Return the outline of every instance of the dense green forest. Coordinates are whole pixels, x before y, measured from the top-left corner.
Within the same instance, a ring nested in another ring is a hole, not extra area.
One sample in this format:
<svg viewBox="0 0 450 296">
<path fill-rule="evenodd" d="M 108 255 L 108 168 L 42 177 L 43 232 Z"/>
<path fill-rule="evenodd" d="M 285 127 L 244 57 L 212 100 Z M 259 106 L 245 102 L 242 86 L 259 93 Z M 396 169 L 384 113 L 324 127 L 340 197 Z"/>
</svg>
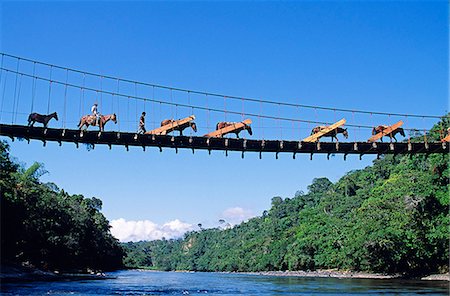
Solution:
<svg viewBox="0 0 450 296">
<path fill-rule="evenodd" d="M 111 235 L 108 222 L 100 211 L 102 206 L 101 200 L 96 198 L 85 198 L 81 195 L 71 195 L 60 189 L 53 183 L 42 183 L 38 178 L 46 172 L 41 164 L 35 162 L 30 168 L 24 168 L 11 158 L 8 145 L 0 140 L 0 173 L 1 211 L 1 264 L 25 264 L 47 270 L 71 271 L 108 270 L 122 267 L 123 251 L 118 241 Z"/>
<path fill-rule="evenodd" d="M 449 155 L 433 154 L 432 155 L 394 156 L 388 155 L 374 161 L 373 165 L 361 170 L 351 171 L 334 184 L 324 177 L 315 179 L 306 192 L 297 192 L 293 198 L 273 197 L 271 208 L 260 216 L 228 229 L 216 228 L 189 232 L 181 239 L 131 243 L 122 244 L 127 252 L 125 264 L 131 267 L 142 267 L 166 270 L 227 271 L 313 270 L 318 269 L 334 269 L 388 273 L 421 274 L 448 271 L 449 253 Z M 448 121 L 435 125 L 427 136 L 429 140 L 439 141 L 440 131 L 448 129 Z"/>
</svg>

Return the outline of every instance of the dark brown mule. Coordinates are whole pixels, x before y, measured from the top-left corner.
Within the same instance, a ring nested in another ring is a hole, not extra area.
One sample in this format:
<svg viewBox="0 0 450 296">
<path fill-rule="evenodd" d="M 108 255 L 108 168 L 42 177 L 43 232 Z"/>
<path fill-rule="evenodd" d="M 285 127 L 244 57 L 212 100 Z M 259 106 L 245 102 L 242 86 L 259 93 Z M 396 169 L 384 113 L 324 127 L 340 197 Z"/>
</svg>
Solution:
<svg viewBox="0 0 450 296">
<path fill-rule="evenodd" d="M 234 133 L 235 133 L 237 138 L 239 138 L 239 133 L 243 130 L 247 130 L 250 136 L 251 134 L 252 136 L 252 131 L 251 126 L 244 123 L 243 122 L 244 126 L 231 132 Z M 216 125 L 216 130 L 217 130 L 233 125 L 237 124 L 239 122 L 218 122 Z"/>
<path fill-rule="evenodd" d="M 391 142 L 393 137 L 395 141 L 396 143 L 397 141 L 396 137 L 394 136 L 398 133 L 400 133 L 401 136 L 405 137 L 405 133 L 403 128 L 397 128 L 397 129 L 388 134 L 382 135 L 385 136 L 389 136 L 390 138 L 390 140 Z M 372 135 L 375 135 L 382 132 L 387 128 L 390 126 L 384 125 L 380 125 L 375 127 L 374 127 L 372 131 Z M 383 137 L 381 137 L 380 139 L 382 143 L 383 141 Z"/>
<path fill-rule="evenodd" d="M 331 137 L 332 143 L 335 138 L 337 142 L 338 141 L 337 134 L 342 133 L 345 138 L 347 139 L 348 137 L 348 132 L 346 128 L 345 129 L 341 127 L 337 127 L 337 128 L 323 135 L 322 137 Z M 314 127 L 311 132 L 311 135 L 315 134 L 328 127 L 326 126 L 316 126 L 318 127 Z"/>
<path fill-rule="evenodd" d="M 86 126 L 86 130 L 90 125 L 93 126 L 97 126 L 97 122 L 96 117 L 95 115 L 84 115 L 80 120 L 78 127 L 80 129 L 84 126 Z M 100 116 L 99 127 L 100 131 L 104 131 L 104 127 L 107 122 L 111 120 L 115 123 L 117 123 L 117 118 L 115 113 L 113 114 Z"/>
<path fill-rule="evenodd" d="M 34 127 L 33 126 L 35 122 L 43 123 L 45 129 L 47 126 L 49 121 L 53 118 L 57 119 L 58 121 L 58 117 L 56 112 L 52 112 L 54 113 L 47 115 L 43 115 L 36 113 L 31 113 L 28 118 L 28 126 Z"/>
<path fill-rule="evenodd" d="M 181 125 L 179 125 L 173 130 L 176 130 L 180 132 L 180 136 L 184 135 L 183 134 L 183 130 L 190 126 L 193 130 L 195 132 L 197 132 L 197 128 L 195 123 L 192 121 L 188 122 L 187 122 Z M 167 125 L 171 124 L 176 122 L 176 120 L 170 119 L 166 119 L 161 122 L 161 127 Z"/>
</svg>

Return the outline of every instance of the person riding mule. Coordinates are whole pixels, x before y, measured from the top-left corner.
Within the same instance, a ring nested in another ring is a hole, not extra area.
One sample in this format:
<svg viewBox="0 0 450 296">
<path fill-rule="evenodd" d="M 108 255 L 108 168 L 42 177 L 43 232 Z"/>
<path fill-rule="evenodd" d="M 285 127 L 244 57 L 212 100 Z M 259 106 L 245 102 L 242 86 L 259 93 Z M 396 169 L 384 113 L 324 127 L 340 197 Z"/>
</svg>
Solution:
<svg viewBox="0 0 450 296">
<path fill-rule="evenodd" d="M 104 127 L 107 122 L 111 120 L 115 123 L 117 123 L 117 117 L 115 113 L 114 114 L 106 115 L 102 115 L 100 116 L 100 120 L 98 120 L 98 125 L 97 123 L 97 119 L 95 115 L 86 115 L 81 118 L 79 122 L 78 127 L 81 131 L 82 126 L 86 126 L 86 130 L 89 126 L 99 126 L 100 131 L 104 131 Z"/>
<path fill-rule="evenodd" d="M 101 116 L 99 112 L 98 111 L 98 105 L 99 104 L 95 103 L 94 104 L 91 108 L 92 116 L 93 114 L 96 118 L 97 125 L 99 125 L 100 121 L 100 116 Z"/>
</svg>

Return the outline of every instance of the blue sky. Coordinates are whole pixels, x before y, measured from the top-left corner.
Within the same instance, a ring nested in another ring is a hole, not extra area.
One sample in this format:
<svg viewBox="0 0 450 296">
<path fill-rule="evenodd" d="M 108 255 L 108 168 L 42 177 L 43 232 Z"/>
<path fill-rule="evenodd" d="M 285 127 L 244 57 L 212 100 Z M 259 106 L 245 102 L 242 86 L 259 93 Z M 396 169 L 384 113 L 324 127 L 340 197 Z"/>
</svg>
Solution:
<svg viewBox="0 0 450 296">
<path fill-rule="evenodd" d="M 71 2 L 1 2 L 1 51 L 7 53 L 50 63 L 92 72 L 176 87 L 285 102 L 364 110 L 441 115 L 448 110 L 448 5 L 447 1 L 351 2 Z M 200 222 L 207 226 L 216 226 L 222 217 L 232 222 L 268 210 L 272 196 L 292 197 L 297 190 L 305 190 L 313 178 L 325 176 L 334 181 L 350 170 L 363 168 L 371 163 L 374 157 L 364 156 L 362 162 L 354 155 L 344 161 L 340 155 L 327 160 L 325 155 L 315 155 L 311 162 L 308 155 L 302 155 L 293 160 L 291 155 L 281 155 L 277 161 L 273 155 L 264 155 L 261 161 L 256 154 L 248 154 L 243 161 L 238 153 L 232 153 L 226 158 L 222 152 L 199 152 L 164 150 L 162 154 L 156 149 L 133 149 L 98 147 L 91 151 L 68 144 L 48 143 L 46 148 L 39 142 L 17 142 L 11 143 L 12 154 L 28 165 L 35 161 L 42 162 L 50 173 L 43 180 L 54 182 L 69 192 L 99 197 L 104 201 L 103 211 L 108 219 L 130 221 L 147 220 L 155 224 L 142 224 L 139 234 L 167 228 L 164 224 L 178 219 L 183 230 Z M 129 107 L 105 95 L 101 112 L 120 111 L 120 129 L 134 131 L 137 112 L 146 107 L 148 127 L 152 127 L 166 117 L 190 115 L 191 110 L 167 108 L 131 102 Z M 350 122 L 370 125 L 404 119 L 408 127 L 430 128 L 434 120 L 367 116 L 308 110 L 278 110 L 264 105 L 262 112 L 306 119 L 331 121 L 345 117 Z M 283 136 L 289 138 L 306 136 L 312 126 L 291 127 L 284 125 L 279 131 L 277 122 L 260 122 L 254 118 L 255 138 Z M 96 94 L 87 93 L 80 109 L 79 92 L 69 89 L 69 110 L 65 121 L 51 124 L 74 127 L 81 113 L 86 113 L 93 101 L 100 99 Z M 197 112 L 201 133 L 205 133 L 219 120 L 241 120 L 235 116 Z M 25 123 L 31 105 L 25 81 L 17 123 Z M 36 99 L 37 110 L 45 114 L 47 101 L 46 84 L 38 85 Z M 240 103 L 209 97 L 208 106 L 240 110 Z M 61 103 L 56 101 L 64 89 L 55 87 L 51 106 L 61 114 Z M 367 130 L 350 129 L 350 139 L 364 140 Z M 172 99 L 181 103 L 187 103 L 186 93 L 175 93 Z M 245 112 L 260 112 L 258 104 L 245 104 Z M 207 98 L 192 96 L 191 102 L 204 106 Z M 169 100 L 168 92 L 159 91 L 156 95 L 158 99 Z M 138 89 L 139 95 L 150 96 L 150 89 Z M 10 111 L 11 102 L 6 102 L 3 111 Z M 10 122 L 6 113 L 1 121 Z M 99 81 L 90 81 L 98 87 Z"/>
</svg>

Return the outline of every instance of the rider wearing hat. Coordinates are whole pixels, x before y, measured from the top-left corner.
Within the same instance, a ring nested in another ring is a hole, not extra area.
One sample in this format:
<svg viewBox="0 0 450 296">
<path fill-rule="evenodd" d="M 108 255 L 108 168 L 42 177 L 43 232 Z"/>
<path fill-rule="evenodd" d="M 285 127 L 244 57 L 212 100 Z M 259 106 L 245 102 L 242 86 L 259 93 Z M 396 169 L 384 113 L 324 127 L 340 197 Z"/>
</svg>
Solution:
<svg viewBox="0 0 450 296">
<path fill-rule="evenodd" d="M 93 114 L 96 118 L 96 125 L 99 125 L 100 121 L 100 113 L 98 111 L 98 105 L 96 101 L 91 108 L 92 116 Z"/>
</svg>

